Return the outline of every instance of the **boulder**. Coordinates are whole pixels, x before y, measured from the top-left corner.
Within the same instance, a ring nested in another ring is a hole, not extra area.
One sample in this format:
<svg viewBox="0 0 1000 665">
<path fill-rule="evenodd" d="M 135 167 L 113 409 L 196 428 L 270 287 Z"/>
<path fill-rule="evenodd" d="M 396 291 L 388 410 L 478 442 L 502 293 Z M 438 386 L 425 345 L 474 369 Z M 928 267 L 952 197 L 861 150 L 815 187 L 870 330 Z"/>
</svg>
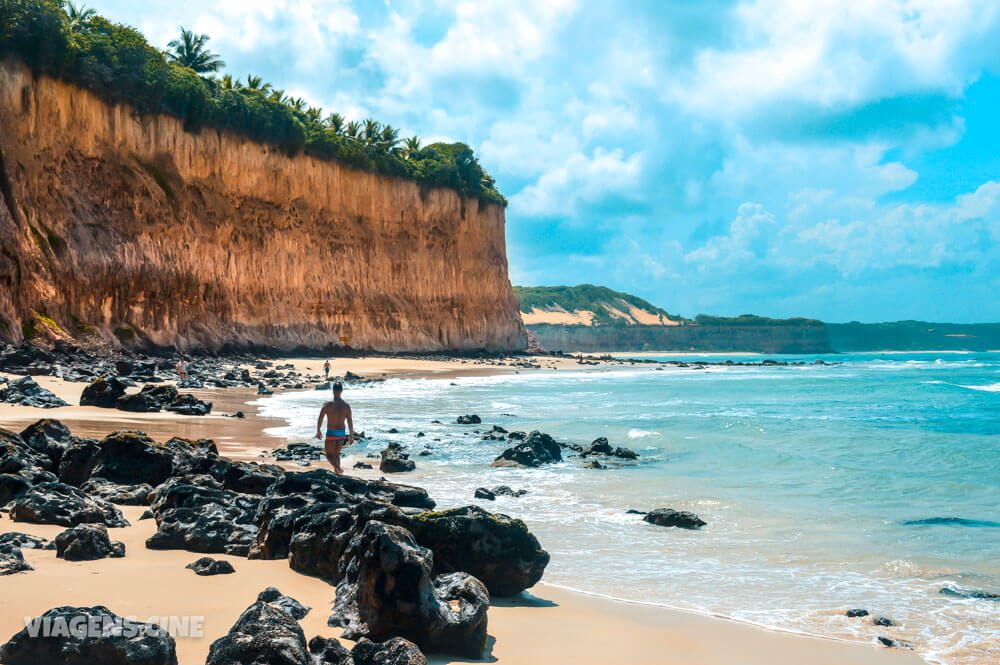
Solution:
<svg viewBox="0 0 1000 665">
<path fill-rule="evenodd" d="M 562 458 L 559 444 L 547 434 L 536 431 L 532 431 L 522 442 L 511 448 L 506 449 L 491 465 L 495 467 L 537 467 L 548 463 L 561 462 Z"/>
<path fill-rule="evenodd" d="M 69 429 L 58 420 L 50 419 L 42 419 L 25 428 L 20 434 L 21 439 L 33 450 L 51 460 L 51 466 L 46 469 L 52 472 L 56 470 L 64 452 L 71 445 L 74 438 Z"/>
<path fill-rule="evenodd" d="M 24 495 L 32 485 L 32 482 L 20 475 L 10 474 L 0 474 L 0 507 L 4 506 Z"/>
<path fill-rule="evenodd" d="M 14 542 L 0 542 L 0 576 L 29 571 L 34 569 L 25 560 L 20 546 Z"/>
<path fill-rule="evenodd" d="M 528 491 L 523 489 L 515 490 L 505 485 L 504 485 L 494 487 L 491 491 L 495 496 L 507 496 L 515 498 L 518 498 L 528 493 Z"/>
<path fill-rule="evenodd" d="M 405 524 L 419 544 L 433 551 L 436 574 L 460 571 L 472 575 L 484 583 L 492 596 L 514 596 L 537 583 L 541 578 L 550 558 L 527 528 L 523 521 L 500 514 L 493 514 L 474 505 L 440 512 L 427 512 L 407 517 Z"/>
<path fill-rule="evenodd" d="M 151 495 L 151 507 L 159 529 L 145 542 L 149 549 L 181 549 L 204 553 L 221 553 L 247 556 L 258 530 L 254 518 L 261 499 L 257 496 L 238 493 L 199 483 L 208 480 L 210 484 L 214 478 L 178 476 L 170 479 L 156 488 Z"/>
<path fill-rule="evenodd" d="M 417 645 L 401 637 L 395 637 L 383 642 L 373 642 L 366 638 L 361 638 L 350 653 L 354 665 L 427 665 L 428 661 Z"/>
<path fill-rule="evenodd" d="M 53 549 L 55 545 L 45 538 L 19 532 L 5 532 L 0 535 L 0 545 L 14 545 L 23 549 Z"/>
<path fill-rule="evenodd" d="M 210 576 L 222 574 L 230 574 L 235 572 L 232 564 L 224 560 L 217 560 L 210 557 L 202 557 L 184 567 L 193 570 L 198 576 Z"/>
<path fill-rule="evenodd" d="M 0 428 L 0 474 L 16 474 L 32 483 L 55 479 L 51 471 L 53 465 L 51 460 L 48 456 L 33 449 L 16 433 L 6 429 Z"/>
<path fill-rule="evenodd" d="M 1000 593 L 995 593 L 982 590 L 960 590 L 947 587 L 941 587 L 938 593 L 945 595 L 983 600 L 1000 600 Z"/>
<path fill-rule="evenodd" d="M 481 487 L 475 490 L 474 494 L 474 498 L 492 501 L 496 499 L 495 493 L 485 488 Z"/>
<path fill-rule="evenodd" d="M 627 448 L 611 446 L 606 438 L 601 437 L 592 441 L 591 445 L 583 449 L 580 453 L 581 457 L 595 456 L 614 457 L 625 459 L 638 459 L 638 453 Z"/>
<path fill-rule="evenodd" d="M 473 414 L 463 415 L 457 418 L 456 423 L 465 425 L 472 424 L 481 424 L 482 422 L 481 418 L 477 415 Z"/>
<path fill-rule="evenodd" d="M 55 539 L 56 557 L 71 561 L 78 561 L 95 560 L 109 557 L 118 558 L 125 556 L 125 547 L 123 543 L 117 542 L 112 543 L 109 538 L 107 528 L 101 524 L 82 524 L 66 530 L 57 535 Z"/>
<path fill-rule="evenodd" d="M 212 403 L 200 400 L 189 394 L 181 394 L 176 397 L 165 407 L 167 411 L 173 412 L 181 415 L 198 416 L 204 416 L 210 414 L 212 407 Z"/>
<path fill-rule="evenodd" d="M 158 385 L 146 384 L 139 393 L 120 396 L 116 402 L 116 408 L 123 411 L 136 412 L 159 412 L 168 406 L 179 395 L 175 387 L 168 385 Z"/>
<path fill-rule="evenodd" d="M 227 634 L 211 644 L 206 665 L 312 665 L 304 633 L 296 620 L 282 608 L 264 601 L 257 601 L 244 611 Z"/>
<path fill-rule="evenodd" d="M 43 388 L 28 375 L 11 383 L 5 387 L 0 387 L 0 401 L 24 406 L 28 406 L 46 409 L 68 406 L 66 402 L 47 389 Z"/>
<path fill-rule="evenodd" d="M 865 617 L 869 615 L 868 611 L 864 609 L 848 609 L 845 613 L 846 616 L 850 618 L 858 618 Z"/>
<path fill-rule="evenodd" d="M 413 471 L 415 468 L 415 463 L 409 459 L 409 455 L 405 453 L 403 448 L 400 444 L 393 442 L 388 445 L 381 453 L 381 460 L 379 468 L 383 473 L 396 473 Z"/>
<path fill-rule="evenodd" d="M 91 496 L 95 496 L 117 505 L 149 505 L 149 496 L 153 489 L 149 484 L 143 483 L 132 485 L 118 484 L 105 479 L 95 477 L 81 485 L 81 490 Z"/>
<path fill-rule="evenodd" d="M 293 598 L 283 595 L 276 587 L 269 587 L 258 595 L 257 600 L 269 603 L 282 609 L 296 620 L 301 620 L 306 617 L 312 608 L 303 605 Z"/>
<path fill-rule="evenodd" d="M 44 482 L 32 487 L 21 497 L 13 502 L 10 512 L 11 518 L 16 521 L 44 524 L 55 524 L 70 527 L 85 523 L 100 524 L 111 527 L 124 527 L 129 525 L 118 508 L 102 499 L 90 497 L 74 487 L 58 482 Z"/>
<path fill-rule="evenodd" d="M 484 584 L 464 573 L 453 573 L 432 578 L 433 553 L 417 544 L 406 529 L 372 520 L 351 541 L 345 556 L 349 561 L 345 578 L 338 584 L 334 608 L 329 624 L 345 627 L 344 636 L 349 639 L 366 638 L 380 640 L 401 636 L 428 650 L 444 652 L 479 659 L 485 647 L 489 596 Z"/>
<path fill-rule="evenodd" d="M 81 395 L 80 402 L 81 406 L 92 406 L 104 408 L 115 408 L 118 399 L 125 395 L 128 384 L 117 377 L 101 376 L 85 387 Z"/>
<path fill-rule="evenodd" d="M 320 636 L 316 636 L 308 641 L 308 649 L 313 658 L 313 661 L 319 665 L 355 665 L 350 651 L 343 647 L 336 638 L 324 638 Z"/>
<path fill-rule="evenodd" d="M 90 461 L 92 465 L 90 477 L 101 478 L 120 484 L 147 484 L 154 487 L 171 477 L 173 470 L 173 454 L 164 446 L 159 446 L 143 432 L 135 431 L 119 431 L 111 434 L 100 441 L 94 457 Z"/>
<path fill-rule="evenodd" d="M 693 513 L 686 511 L 678 511 L 667 508 L 661 508 L 650 511 L 642 517 L 644 521 L 658 526 L 670 527 L 674 527 L 686 529 L 697 529 L 707 524 L 707 523 Z"/>
<path fill-rule="evenodd" d="M 0 662 L 9 665 L 177 665 L 175 640 L 156 625 L 134 622 L 114 614 L 104 606 L 84 607 L 63 606 L 51 609 L 34 620 L 38 624 L 25 627 L 0 648 Z M 81 626 L 86 627 L 93 625 L 103 628 L 97 631 L 69 629 Z"/>
</svg>

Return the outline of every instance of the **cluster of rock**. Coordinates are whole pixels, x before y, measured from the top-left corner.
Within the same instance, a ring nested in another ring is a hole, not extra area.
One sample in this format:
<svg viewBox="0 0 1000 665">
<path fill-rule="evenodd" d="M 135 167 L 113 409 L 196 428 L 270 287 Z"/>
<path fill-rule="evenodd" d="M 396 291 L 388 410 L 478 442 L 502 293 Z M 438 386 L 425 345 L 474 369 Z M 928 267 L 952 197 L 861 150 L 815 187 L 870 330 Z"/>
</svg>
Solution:
<svg viewBox="0 0 1000 665">
<path fill-rule="evenodd" d="M 69 405 L 50 391 L 42 387 L 28 375 L 20 379 L 10 382 L 0 377 L 0 401 L 17 405 L 41 408 L 55 408 Z"/>
<path fill-rule="evenodd" d="M 505 485 L 500 485 L 490 489 L 483 487 L 477 488 L 474 493 L 474 498 L 493 501 L 498 496 L 506 496 L 516 498 L 523 496 L 529 492 L 523 489 L 515 490 Z"/>
<path fill-rule="evenodd" d="M 7 532 L 0 535 L 0 575 L 5 575 L 34 570 L 24 559 L 22 549 L 52 549 L 55 545 L 46 539 L 18 532 Z"/>
<path fill-rule="evenodd" d="M 632 510 L 627 511 L 628 514 L 632 514 L 641 515 L 643 521 L 658 526 L 667 527 L 671 527 L 694 530 L 706 525 L 707 523 L 694 513 L 687 511 L 679 511 L 669 508 L 659 508 L 648 512 Z"/>
<path fill-rule="evenodd" d="M 589 460 L 586 466 L 590 468 L 607 468 L 595 458 L 613 460 L 617 463 L 635 461 L 639 456 L 637 452 L 627 448 L 611 446 L 606 438 L 602 437 L 595 440 L 587 448 L 574 444 L 559 442 L 545 432 L 533 431 L 527 434 L 521 431 L 508 432 L 500 426 L 495 426 L 483 436 L 484 440 L 513 442 L 513 446 L 504 450 L 492 463 L 493 467 L 535 468 L 545 464 L 555 463 L 563 461 L 563 450 L 570 451 L 570 456 L 583 460 Z"/>
<path fill-rule="evenodd" d="M 204 416 L 211 412 L 212 403 L 199 400 L 192 395 L 179 393 L 175 386 L 147 384 L 137 393 L 125 394 L 129 383 L 116 376 L 102 376 L 90 383 L 82 392 L 80 402 L 81 406 L 92 406 L 104 408 L 116 408 L 123 411 L 136 412 L 158 412 L 165 410 L 181 415 Z"/>
<path fill-rule="evenodd" d="M 349 636 L 382 642 L 400 636 L 425 649 L 478 658 L 484 646 L 489 595 L 514 595 L 538 582 L 550 558 L 522 521 L 471 506 L 433 513 L 434 503 L 423 489 L 384 481 L 339 476 L 323 469 L 293 473 L 277 466 L 233 461 L 219 456 L 213 443 L 175 438 L 160 445 L 141 432 L 119 431 L 99 440 L 76 437 L 57 420 L 41 420 L 19 433 L 0 431 L 0 499 L 14 520 L 70 526 L 56 540 L 57 555 L 74 560 L 123 555 L 124 547 L 110 540 L 106 527 L 127 526 L 119 509 L 105 497 L 130 502 L 148 501 L 158 529 L 145 543 L 151 549 L 181 549 L 208 554 L 221 553 L 260 559 L 287 559 L 293 569 L 337 584 L 337 598 L 331 622 L 345 627 Z M 259 599 L 251 619 L 240 618 L 230 640 L 212 647 L 216 663 L 263 662 L 233 660 L 248 640 L 264 651 L 295 634 L 290 625 L 279 634 L 241 629 L 282 620 L 276 612 L 288 614 L 278 598 Z M 191 565 L 194 571 L 225 572 L 225 562 L 199 560 Z M 30 653 L 23 640 L 17 637 L 8 645 L 10 654 Z M 368 651 L 394 647 L 370 646 L 354 657 L 355 662 L 376 662 Z M 12 541 L 9 545 L 12 569 L 20 565 L 13 550 L 22 546 Z M 94 608 L 58 608 L 52 612 L 89 612 Z"/>
<path fill-rule="evenodd" d="M 413 471 L 416 467 L 415 463 L 409 459 L 409 455 L 400 443 L 392 442 L 386 448 L 381 451 L 380 458 L 379 470 L 385 473 L 397 473 Z"/>
</svg>

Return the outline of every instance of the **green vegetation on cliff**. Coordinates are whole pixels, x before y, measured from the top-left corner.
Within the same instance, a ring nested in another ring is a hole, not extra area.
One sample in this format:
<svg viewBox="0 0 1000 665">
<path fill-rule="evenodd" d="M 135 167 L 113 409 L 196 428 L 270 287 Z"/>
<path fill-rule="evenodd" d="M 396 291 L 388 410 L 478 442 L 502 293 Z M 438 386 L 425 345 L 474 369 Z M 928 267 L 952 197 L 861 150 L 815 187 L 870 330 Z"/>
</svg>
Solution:
<svg viewBox="0 0 1000 665">
<path fill-rule="evenodd" d="M 347 122 L 337 113 L 327 114 L 299 99 L 292 99 L 255 76 L 248 76 L 244 84 L 228 75 L 220 78 L 202 76 L 223 66 L 222 60 L 206 49 L 207 37 L 183 30 L 167 54 L 149 44 L 139 31 L 59 0 L 0 0 L 0 57 L 16 57 L 27 63 L 32 69 L 81 86 L 111 102 L 126 102 L 142 113 L 169 113 L 182 119 L 187 130 L 195 133 L 204 126 L 230 130 L 255 140 L 277 146 L 290 155 L 303 153 L 376 173 L 409 178 L 429 186 L 452 188 L 460 193 L 487 202 L 506 204 L 493 179 L 483 170 L 471 148 L 463 143 L 421 145 L 416 136 L 401 143 L 398 130 L 370 119 L 363 122 Z"/>
<path fill-rule="evenodd" d="M 624 323 L 621 318 L 613 316 L 608 307 L 620 310 L 622 301 L 641 310 L 673 320 L 683 320 L 667 312 L 638 297 L 604 287 L 586 284 L 575 286 L 537 287 L 512 287 L 520 302 L 521 311 L 527 313 L 533 309 L 562 308 L 568 312 L 589 311 L 594 313 L 593 323 L 600 324 Z"/>
</svg>

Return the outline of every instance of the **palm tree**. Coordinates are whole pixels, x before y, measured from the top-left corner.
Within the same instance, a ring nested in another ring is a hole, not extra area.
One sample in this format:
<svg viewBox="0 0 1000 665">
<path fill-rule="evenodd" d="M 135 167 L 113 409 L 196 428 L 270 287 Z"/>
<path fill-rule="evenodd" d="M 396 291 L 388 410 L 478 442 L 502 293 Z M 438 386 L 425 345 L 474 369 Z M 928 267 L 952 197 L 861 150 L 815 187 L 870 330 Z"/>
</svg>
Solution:
<svg viewBox="0 0 1000 665">
<path fill-rule="evenodd" d="M 75 33 L 79 32 L 90 19 L 96 16 L 96 11 L 81 4 L 78 8 L 73 2 L 68 2 L 66 8 L 68 19 L 68 25 L 70 32 Z"/>
<path fill-rule="evenodd" d="M 335 135 L 339 135 L 343 132 L 345 121 L 342 115 L 334 112 L 327 116 L 326 120 L 326 124 Z"/>
<path fill-rule="evenodd" d="M 363 137 L 366 143 L 373 145 L 380 141 L 382 129 L 380 122 L 370 118 L 364 121 L 363 130 Z"/>
<path fill-rule="evenodd" d="M 405 155 L 409 158 L 411 158 L 421 150 L 421 139 L 415 135 L 406 139 L 405 138 L 403 149 Z"/>
<path fill-rule="evenodd" d="M 344 133 L 346 137 L 355 140 L 359 140 L 362 132 L 362 126 L 360 122 L 356 121 L 350 121 L 346 126 Z"/>
<path fill-rule="evenodd" d="M 399 142 L 399 130 L 387 124 L 382 129 L 378 144 L 381 149 L 388 151 L 392 151 Z"/>
<path fill-rule="evenodd" d="M 302 98 L 290 98 L 285 101 L 292 109 L 299 112 L 303 112 L 306 105 L 306 101 Z"/>
<path fill-rule="evenodd" d="M 229 74 L 225 74 L 219 81 L 219 83 L 224 90 L 239 90 L 243 88 L 243 86 L 239 79 L 235 79 Z"/>
<path fill-rule="evenodd" d="M 223 68 L 225 64 L 218 55 L 206 49 L 206 45 L 209 39 L 207 35 L 196 35 L 191 31 L 180 27 L 180 39 L 173 40 L 168 45 L 168 54 L 173 62 L 189 68 L 198 73 L 213 72 Z"/>
<path fill-rule="evenodd" d="M 270 91 L 272 87 L 270 83 L 264 83 L 262 77 L 258 76 L 249 76 L 248 74 L 245 89 L 259 91 L 266 94 Z"/>
<path fill-rule="evenodd" d="M 322 109 L 314 107 L 309 107 L 305 112 L 305 116 L 311 121 L 320 125 L 322 116 Z"/>
<path fill-rule="evenodd" d="M 283 104 L 287 104 L 288 99 L 285 95 L 283 90 L 277 89 L 271 89 L 270 93 L 269 98 L 274 101 Z"/>
</svg>

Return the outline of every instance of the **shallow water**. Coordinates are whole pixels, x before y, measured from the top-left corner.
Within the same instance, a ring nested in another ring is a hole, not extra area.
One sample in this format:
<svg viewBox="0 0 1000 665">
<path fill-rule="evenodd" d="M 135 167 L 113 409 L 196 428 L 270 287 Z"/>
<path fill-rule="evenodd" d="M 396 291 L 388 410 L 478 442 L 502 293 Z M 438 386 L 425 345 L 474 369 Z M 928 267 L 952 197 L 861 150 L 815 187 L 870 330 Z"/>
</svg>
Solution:
<svg viewBox="0 0 1000 665">
<path fill-rule="evenodd" d="M 419 470 L 400 479 L 427 487 L 442 508 L 474 503 L 524 519 L 553 557 L 544 580 L 574 589 L 722 615 L 773 627 L 870 642 L 882 634 L 909 641 L 928 660 L 956 665 L 1000 663 L 1000 601 L 941 594 L 941 588 L 1000 593 L 1000 354 L 859 354 L 822 357 L 833 365 L 683 368 L 662 365 L 577 371 L 539 371 L 499 376 L 433 380 L 397 380 L 348 390 L 358 429 L 377 435 L 361 452 L 377 452 L 391 439 L 410 446 Z M 513 430 L 542 430 L 561 440 L 585 445 L 599 435 L 642 454 L 638 465 L 602 471 L 582 469 L 577 461 L 534 470 L 492 469 L 488 465 L 505 446 L 472 433 L 494 424 Z M 285 418 L 289 425 L 272 433 L 292 439 L 308 439 L 325 393 L 299 391 L 260 400 L 261 414 Z M 652 527 L 624 511 L 661 506 L 694 511 L 710 524 L 697 532 Z M 473 500 L 474 488 L 502 484 L 531 491 L 521 499 Z M 856 607 L 892 618 L 897 628 L 876 627 L 867 619 L 847 619 L 843 610 Z M 480 414 L 483 427 L 450 424 L 463 413 Z M 414 455 L 427 445 L 433 456 Z M 403 434 L 384 434 L 392 426 Z"/>
</svg>

